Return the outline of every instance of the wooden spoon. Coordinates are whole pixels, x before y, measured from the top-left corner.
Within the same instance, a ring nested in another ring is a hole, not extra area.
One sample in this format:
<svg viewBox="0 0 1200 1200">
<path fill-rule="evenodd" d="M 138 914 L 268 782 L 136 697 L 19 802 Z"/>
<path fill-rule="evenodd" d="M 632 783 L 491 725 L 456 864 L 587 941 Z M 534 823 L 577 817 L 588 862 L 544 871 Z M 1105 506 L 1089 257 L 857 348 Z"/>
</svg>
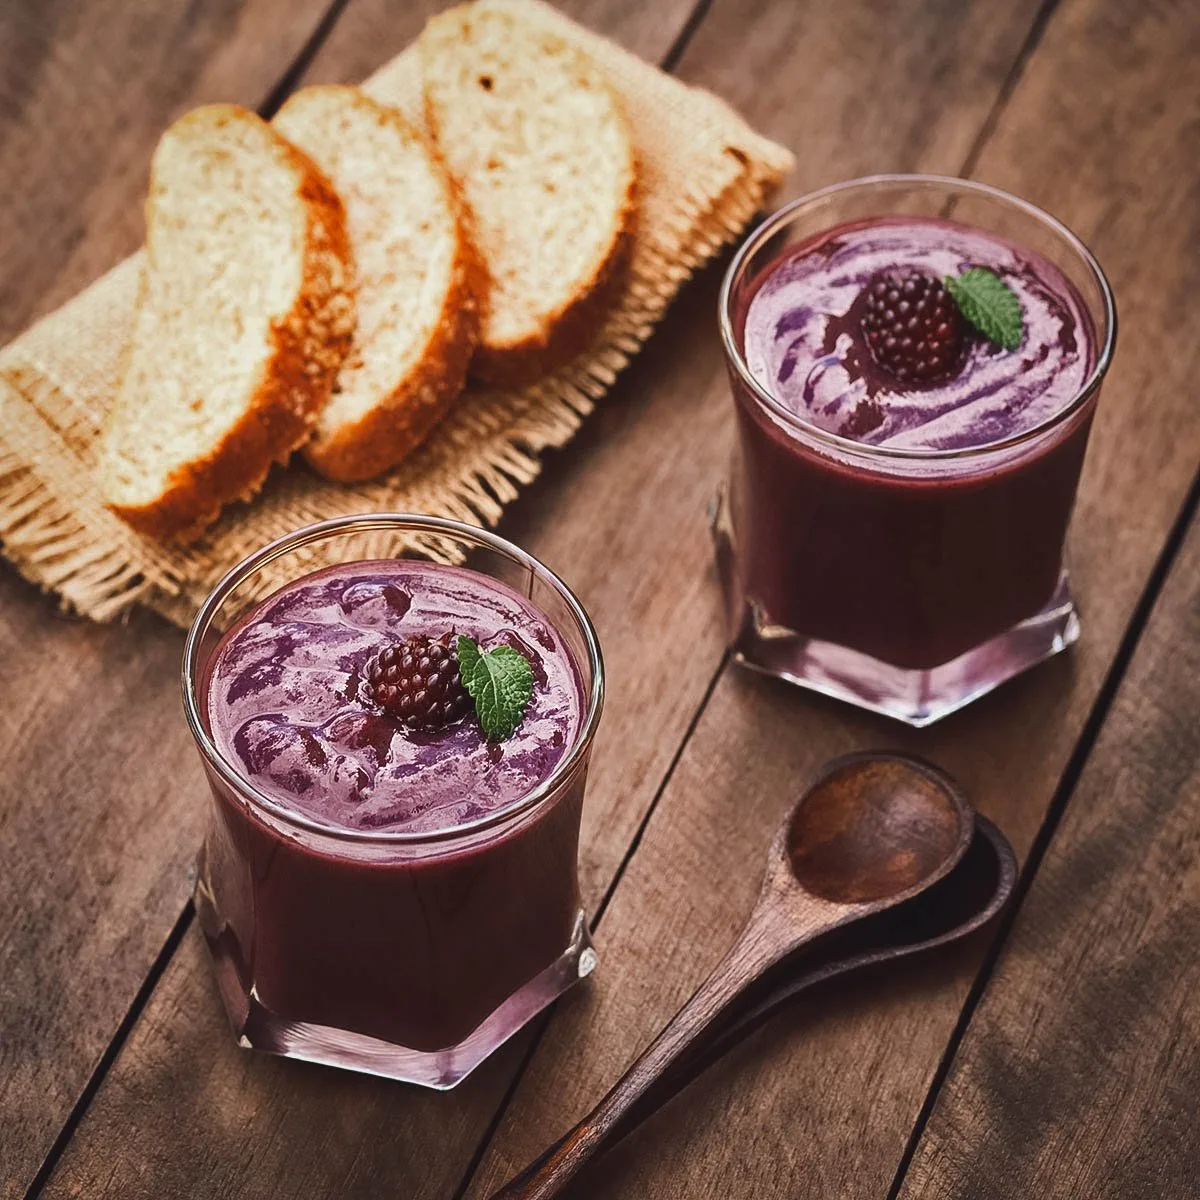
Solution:
<svg viewBox="0 0 1200 1200">
<path fill-rule="evenodd" d="M 856 970 L 874 967 L 960 940 L 990 922 L 1007 904 L 1016 884 L 1018 869 L 1014 851 L 1000 830 L 985 818 L 975 815 L 976 833 L 962 860 L 944 878 L 906 902 L 835 933 L 794 962 L 790 958 L 768 973 L 720 1023 L 710 1027 L 708 1038 L 696 1042 L 613 1126 L 596 1154 L 608 1150 L 690 1084 L 700 1074 L 802 993 L 824 982 Z M 554 1152 L 558 1144 L 545 1151 L 526 1172 L 530 1173 Z"/>
<path fill-rule="evenodd" d="M 954 783 L 930 765 L 901 755 L 859 754 L 836 760 L 823 769 L 774 838 L 760 895 L 743 933 L 711 975 L 605 1097 L 556 1147 L 494 1194 L 493 1199 L 541 1200 L 557 1194 L 616 1130 L 624 1117 L 679 1060 L 705 1038 L 731 1007 L 771 969 L 819 937 L 908 901 L 941 879 L 961 860 L 974 835 L 974 814 Z"/>
</svg>

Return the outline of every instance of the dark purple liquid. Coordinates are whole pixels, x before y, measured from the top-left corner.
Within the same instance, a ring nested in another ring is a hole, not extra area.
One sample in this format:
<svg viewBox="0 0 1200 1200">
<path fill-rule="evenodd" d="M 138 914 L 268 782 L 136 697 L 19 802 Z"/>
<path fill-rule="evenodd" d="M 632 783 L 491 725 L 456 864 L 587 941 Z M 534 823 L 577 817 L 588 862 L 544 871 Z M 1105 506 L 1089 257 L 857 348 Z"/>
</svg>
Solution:
<svg viewBox="0 0 1200 1200">
<path fill-rule="evenodd" d="M 585 703 L 577 666 L 558 632 L 544 615 L 504 585 L 474 572 L 407 560 L 334 567 L 291 584 L 253 610 L 228 632 L 211 659 L 203 697 L 211 735 L 226 759 L 278 804 L 331 829 L 329 835 L 294 829 L 254 808 L 209 771 L 216 808 L 202 860 L 201 915 L 214 953 L 236 971 L 242 989 L 282 1020 L 331 1026 L 426 1052 L 456 1045 L 512 994 L 556 960 L 568 946 L 579 909 L 576 856 L 586 762 L 579 763 L 551 800 L 487 832 L 411 844 L 371 841 L 370 834 L 441 832 L 510 806 L 550 776 L 578 739 Z M 506 641 L 531 657 L 535 677 L 534 698 L 514 737 L 496 747 L 486 743 L 473 716 L 442 735 L 412 733 L 373 710 L 357 687 L 366 661 L 392 637 L 450 629 L 477 638 L 483 647 Z"/>
<path fill-rule="evenodd" d="M 1062 549 L 1090 427 L 1091 405 L 1024 447 L 957 462 L 889 461 L 831 448 L 770 412 L 734 372 L 739 428 L 739 460 L 733 473 L 732 504 L 740 587 L 767 623 L 866 653 L 893 666 L 925 670 L 949 661 L 1037 613 L 1053 594 L 1061 571 Z M 962 450 L 1024 432 L 1070 405 L 1093 366 L 1095 338 L 1090 316 L 1072 286 L 1048 261 L 989 235 L 947 222 L 891 219 L 839 227 L 783 254 L 752 286 L 734 319 L 751 372 L 778 402 L 802 420 L 871 447 Z M 882 377 L 858 331 L 852 308 L 869 276 L 881 268 L 912 265 L 943 274 L 971 265 L 993 267 L 1019 292 L 1026 319 L 1025 339 L 1017 351 L 1004 351 L 980 341 L 970 347 L 961 375 L 944 385 L 908 391 Z"/>
</svg>

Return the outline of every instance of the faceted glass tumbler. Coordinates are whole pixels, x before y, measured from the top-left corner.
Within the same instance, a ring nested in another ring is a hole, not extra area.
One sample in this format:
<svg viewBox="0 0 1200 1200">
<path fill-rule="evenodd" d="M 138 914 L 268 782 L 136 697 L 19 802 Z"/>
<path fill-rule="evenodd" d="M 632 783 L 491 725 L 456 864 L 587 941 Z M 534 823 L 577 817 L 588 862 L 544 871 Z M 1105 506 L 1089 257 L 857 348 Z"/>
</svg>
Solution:
<svg viewBox="0 0 1200 1200">
<path fill-rule="evenodd" d="M 1095 258 L 1067 228 L 1034 206 L 990 187 L 964 180 L 929 176 L 878 176 L 836 185 L 797 200 L 766 220 L 746 241 L 726 272 L 718 312 L 737 419 L 737 438 L 727 486 L 720 491 L 712 514 L 718 569 L 725 595 L 729 640 L 737 660 L 755 669 L 920 727 L 931 724 L 1076 641 L 1081 629 L 1063 561 L 1064 544 L 1097 398 L 1115 346 L 1116 316 L 1112 292 Z M 1031 430 L 988 445 L 950 451 L 865 446 L 820 428 L 781 405 L 750 373 L 744 355 L 744 326 L 750 302 L 765 275 L 782 254 L 843 223 L 904 215 L 948 219 L 1001 236 L 1052 261 L 1076 288 L 1096 328 L 1096 363 L 1083 388 L 1059 413 Z"/>
<path fill-rule="evenodd" d="M 444 1089 L 452 1087 L 539 1011 L 596 966 L 577 880 L 578 835 L 591 746 L 604 698 L 603 665 L 594 628 L 575 595 L 537 559 L 490 533 L 452 521 L 400 514 L 375 514 L 327 521 L 282 537 L 243 561 L 218 584 L 197 615 L 186 642 L 183 675 L 185 711 L 210 785 L 209 823 L 198 861 L 195 902 L 225 1007 L 241 1046 Z M 566 641 L 580 673 L 586 708 L 578 737 L 549 778 L 513 805 L 447 830 L 430 833 L 383 832 L 333 827 L 286 807 L 260 791 L 221 755 L 209 733 L 204 699 L 207 667 L 224 631 L 251 607 L 289 582 L 338 563 L 399 556 L 453 558 L 516 589 L 544 613 Z"/>
</svg>

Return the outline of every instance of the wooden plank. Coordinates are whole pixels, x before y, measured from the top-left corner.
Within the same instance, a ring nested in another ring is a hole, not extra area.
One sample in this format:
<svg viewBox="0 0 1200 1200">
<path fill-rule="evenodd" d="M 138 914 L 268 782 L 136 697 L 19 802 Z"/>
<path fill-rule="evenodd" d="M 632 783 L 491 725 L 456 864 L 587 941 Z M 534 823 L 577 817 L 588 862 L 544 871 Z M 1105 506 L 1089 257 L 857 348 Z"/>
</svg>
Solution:
<svg viewBox="0 0 1200 1200">
<path fill-rule="evenodd" d="M 152 724 L 138 711 L 121 717 L 121 742 L 111 741 L 112 774 L 95 769 L 86 786 L 76 786 L 82 800 L 112 809 L 125 837 L 131 823 L 144 836 L 131 863 L 117 839 L 100 847 L 106 853 L 101 898 L 87 897 L 92 908 L 103 901 L 112 911 L 111 927 L 147 950 L 127 970 L 128 984 L 119 1008 L 99 1025 L 109 1036 L 184 902 L 184 872 L 201 834 L 200 776 L 175 701 L 180 637 L 149 618 L 134 621 L 142 637 L 148 629 L 158 640 L 159 654 L 122 672 L 120 660 L 132 650 L 127 632 L 67 626 L 112 649 L 104 670 L 123 688 L 136 683 L 149 711 L 162 718 Z M 624 625 L 630 612 L 665 598 L 671 606 L 664 619 L 715 628 L 716 600 L 691 579 L 660 597 L 650 590 L 636 600 L 638 567 L 630 555 L 623 565 L 600 572 L 589 600 L 610 650 L 610 695 L 633 692 L 623 755 L 597 748 L 598 799 L 593 791 L 588 814 L 628 800 L 632 811 L 607 841 L 607 856 L 599 855 L 588 877 L 588 896 L 593 901 L 618 860 L 639 812 L 648 807 L 658 780 L 708 684 L 722 650 L 715 635 L 680 682 L 670 704 L 660 703 L 656 688 L 644 689 L 635 669 L 638 657 L 632 629 Z M 297 1119 L 303 1129 L 318 1121 L 329 1096 L 320 1084 L 330 1073 L 310 1070 L 306 1077 L 317 1081 L 309 1093 L 296 1093 L 287 1070 L 274 1063 L 253 1075 L 254 1089 L 245 1084 L 246 1060 L 233 1048 L 207 979 L 207 966 L 190 943 L 169 976 L 181 984 L 175 1003 L 165 1005 L 183 1038 L 196 1038 L 197 1052 L 207 1067 L 214 1043 L 230 1053 L 217 1060 L 225 1071 L 203 1075 L 207 1092 L 185 1073 L 160 1081 L 173 1097 L 191 1095 L 206 1113 L 256 1109 L 271 1121 L 271 1103 L 299 1104 Z M 455 1152 L 446 1156 L 445 1173 L 427 1180 L 432 1195 L 455 1183 L 514 1071 L 520 1046 L 492 1063 L 455 1096 L 453 1112 L 429 1097 L 421 1097 L 413 1121 L 426 1121 L 419 1149 L 445 1141 Z M 425 13 L 408 5 L 355 3 L 344 14 L 350 37 L 338 26 L 303 81 L 359 78 L 413 40 Z M 680 0 L 648 21 L 643 6 L 587 0 L 563 7 L 651 59 L 666 52 L 690 12 L 690 0 Z M 40 912 L 42 925 L 64 941 L 79 942 L 89 931 L 84 905 L 65 907 L 60 896 L 70 895 L 77 876 L 88 876 L 98 858 L 94 844 L 62 866 Z M 613 491 L 612 453 L 605 453 L 585 504 L 598 499 L 590 518 L 591 531 L 602 538 L 621 522 L 625 504 L 621 490 Z M 401 1138 L 395 1164 L 368 1157 L 367 1190 L 386 1180 L 423 1177 L 428 1165 Z M 280 1141 L 278 1161 L 265 1154 L 253 1160 L 260 1182 L 274 1187 L 275 1172 L 295 1171 L 303 1161 L 290 1143 Z M 137 763 L 129 794 L 122 794 L 124 748 L 150 737 L 161 751 L 145 768 Z M 193 1194 L 206 1172 L 189 1157 L 174 1163 L 183 1173 L 175 1183 L 154 1182 L 153 1194 Z M 40 722 L 36 708 L 13 698 L 12 719 L 33 724 L 30 754 L 42 753 L 56 727 Z M 55 976 L 54 983 L 79 1009 L 88 1005 L 102 975 L 85 969 L 70 983 Z M 377 1086 L 358 1093 L 360 1104 L 373 1104 L 377 1124 L 391 1128 L 395 1117 L 394 1090 Z M 20 831 L 13 848 L 31 859 L 30 870 L 45 870 L 30 849 L 45 803 L 30 802 L 25 807 L 31 829 Z M 708 484 L 697 475 L 679 497 L 679 507 L 702 513 Z M 202 1144 L 196 1152 L 206 1159 L 214 1195 L 226 1192 L 221 1156 Z M 54 624 L 43 602 L 25 591 L 29 625 Z M 572 562 L 561 562 L 549 537 L 530 545 L 573 579 Z M 97 686 L 94 676 L 78 671 L 78 684 L 64 693 L 64 705 L 80 705 L 79 692 Z M 33 930 L 20 948 L 32 971 L 47 971 L 46 954 L 33 952 Z M 650 395 L 671 369 L 667 359 L 642 380 Z M 25 980 L 14 991 L 27 1010 L 42 990 Z M 29 1071 L 36 1076 L 46 1045 L 34 1037 L 29 1046 Z M 636 465 L 642 479 L 664 474 L 670 461 Z M 647 539 L 669 547 L 675 538 L 670 526 L 662 526 Z M 160 907 L 145 904 L 146 880 L 158 881 Z M 645 405 L 641 397 L 627 405 L 625 420 L 631 422 Z M 14 628 L 12 637 L 36 645 L 42 638 Z M 53 1114 L 59 1124 L 78 1089 Z M 339 1170 L 335 1156 L 324 1155 L 325 1171 Z M 154 804 L 155 821 L 147 821 L 145 806 Z M 248 1119 L 242 1130 L 254 1139 L 253 1122 Z M 667 670 L 666 647 L 659 657 L 660 670 Z M 75 661 L 68 645 L 64 644 L 63 659 Z M 110 959 L 101 961 L 119 977 Z M 171 1067 L 188 1071 L 182 1059 Z M 648 532 L 636 527 L 623 536 Z M 317 1173 L 316 1163 L 302 1168 Z"/>
<path fill-rule="evenodd" d="M 176 0 L 150 5 L 128 5 L 115 0 L 20 0 L 0 6 L 0 177 L 5 180 L 5 221 L 0 230 L 0 345 L 139 246 L 143 232 L 142 205 L 150 154 L 164 126 L 196 103 L 221 100 L 258 106 L 302 48 L 324 14 L 329 0 L 227 0 L 199 6 Z"/>
<path fill-rule="evenodd" d="M 0 1078 L 0 1179 L 6 1196 L 21 1191 L 38 1168 L 181 910 L 187 889 L 185 871 L 200 825 L 194 802 L 199 775 L 179 716 L 176 679 L 182 638 L 153 618 L 138 617 L 119 630 L 70 623 L 6 565 L 0 572 L 0 741 L 6 754 L 0 794 Z M 233 0 L 197 8 L 179 1 L 147 7 L 95 0 L 0 5 L 0 177 L 5 178 L 5 220 L 0 226 L 0 341 L 5 339 L 133 249 L 139 238 L 147 158 L 165 122 L 200 100 L 233 99 L 256 106 L 270 91 L 321 19 L 326 0 Z"/>
<path fill-rule="evenodd" d="M 722 677 L 598 930 L 604 963 L 585 1002 L 557 1015 L 521 1082 L 469 1195 L 482 1198 L 589 1108 L 713 966 L 748 914 L 769 837 L 816 765 L 836 753 L 882 745 L 916 750 L 949 768 L 1024 853 L 1036 833 L 1194 471 L 1200 446 L 1200 419 L 1191 382 L 1200 365 L 1200 318 L 1184 300 L 1197 280 L 1192 228 L 1200 197 L 1200 162 L 1191 117 L 1200 96 L 1200 79 L 1186 68 L 1200 49 L 1195 8 L 1134 8 L 1112 0 L 1083 0 L 1059 9 L 981 157 L 979 175 L 1063 214 L 1093 245 L 1112 276 L 1123 312 L 1123 342 L 1099 412 L 1070 547 L 1075 583 L 1084 607 L 1084 635 L 1079 647 L 933 730 L 918 734 L 734 669 Z M 903 968 L 883 980 L 835 985 L 766 1029 L 611 1156 L 586 1183 L 603 1196 L 885 1196 L 986 942 Z M 732 29 L 706 25 L 679 64 L 684 77 L 702 83 L 728 78 Z M 775 134 L 794 116 L 770 93 L 763 113 L 745 90 L 733 95 Z M 805 74 L 778 50 L 770 66 L 748 67 L 746 80 Z M 871 89 L 899 100 L 904 77 L 875 79 Z M 898 48 L 899 69 L 913 79 L 914 63 Z M 1162 185 L 1143 186 L 1147 162 Z M 766 45 L 790 44 L 778 27 Z M 837 105 L 821 114 L 838 126 Z"/>
<path fill-rule="evenodd" d="M 660 447 L 711 441 L 723 419 L 720 404 L 705 405 L 694 421 L 682 406 L 661 401 L 664 391 L 692 395 L 709 385 L 716 369 L 712 355 L 689 363 L 682 375 L 674 355 L 661 352 L 641 356 L 569 447 L 549 456 L 548 472 L 506 514 L 498 532 L 530 550 L 563 576 L 583 598 L 597 627 L 605 653 L 608 688 L 606 715 L 597 744 L 583 829 L 581 870 L 585 904 L 598 904 L 721 660 L 721 641 L 715 625 L 719 605 L 706 580 L 707 546 L 700 519 L 708 502 L 713 474 L 705 460 L 684 469 Z M 410 42 L 426 13 L 445 5 L 423 0 L 420 11 L 394 0 L 354 0 L 301 83 L 364 77 Z M 649 6 L 623 0 L 570 0 L 557 7 L 649 61 L 660 61 L 682 30 L 694 7 L 693 0 L 677 0 Z M 645 647 L 639 635 L 641 628 L 673 628 L 697 643 L 697 652 L 668 689 L 662 685 L 675 666 L 670 646 Z M 687 315 L 676 315 L 676 326 L 693 327 L 712 313 L 715 273 L 709 274 L 706 290 L 692 289 L 678 302 Z M 629 501 L 641 489 L 657 497 L 659 507 L 640 509 Z M 646 576 L 642 561 L 660 562 L 660 576 Z"/>
<path fill-rule="evenodd" d="M 586 807 L 583 862 L 586 895 L 593 905 L 613 877 L 719 662 L 722 642 L 704 510 L 728 453 L 728 402 L 716 337 L 697 337 L 696 329 L 712 328 L 718 272 L 712 272 L 684 296 L 666 324 L 569 449 L 552 457 L 543 479 L 512 508 L 501 529 L 547 560 L 577 588 L 598 623 L 609 667 L 610 696 Z M 307 1153 L 308 1131 L 328 1121 L 330 1092 L 299 1087 L 305 1068 L 245 1059 L 220 1031 L 212 989 L 198 977 L 198 955 L 173 962 L 52 1181 L 51 1192 L 123 1195 L 264 1195 L 295 1190 L 367 1195 L 386 1185 L 399 1195 L 447 1195 L 457 1183 L 477 1139 L 483 1133 L 513 1071 L 515 1059 L 497 1063 L 450 1097 L 432 1097 L 366 1080 L 336 1081 L 337 1095 L 354 1095 L 358 1153 L 351 1161 Z M 900 112 L 881 94 L 868 109 L 868 129 L 834 161 L 804 163 L 804 187 L 840 172 L 864 170 L 891 152 L 890 165 L 950 168 L 965 152 L 990 103 L 988 95 L 966 96 L 968 78 L 984 77 L 995 94 L 1033 13 L 1029 3 L 993 26 L 981 17 L 914 28 L 912 38 L 937 45 L 937 59 L 959 82 L 951 93 L 963 107 L 944 106 L 940 86 Z M 637 4 L 592 24 L 629 42 L 625 14 L 655 37 L 655 51 L 670 43 Z M 889 44 L 822 102 L 848 104 L 897 49 Z M 802 74 L 816 77 L 823 57 L 837 50 L 840 24 L 822 15 Z M 900 157 L 927 136 L 931 121 L 945 132 L 945 150 L 920 161 Z M 756 47 L 748 71 L 770 52 L 773 34 L 747 22 Z M 849 5 L 850 29 L 865 30 L 871 5 Z M 335 74 L 334 67 L 318 59 L 315 75 Z M 731 32 L 727 14 L 717 11 L 725 37 Z M 175 1135 L 180 1123 L 190 1130 L 187 1140 Z M 214 1111 L 228 1118 L 214 1129 Z"/>
<path fill-rule="evenodd" d="M 1098 742 L 1020 913 L 1015 929 L 957 1055 L 906 1177 L 902 1197 L 926 1200 L 955 1197 L 1181 1197 L 1195 1195 L 1200 1138 L 1195 1082 L 1200 1066 L 1200 837 L 1196 820 L 1200 791 L 1200 525 L 1193 523 Z"/>
<path fill-rule="evenodd" d="M 447 6 L 450 0 L 354 0 L 338 20 L 326 42 L 300 82 L 304 84 L 361 80 L 406 47 L 429 15 Z M 696 5 L 695 0 L 663 0 L 652 5 L 622 3 L 618 0 L 555 0 L 555 6 L 586 26 L 603 32 L 626 48 L 651 62 L 661 61 L 683 29 Z"/>
</svg>

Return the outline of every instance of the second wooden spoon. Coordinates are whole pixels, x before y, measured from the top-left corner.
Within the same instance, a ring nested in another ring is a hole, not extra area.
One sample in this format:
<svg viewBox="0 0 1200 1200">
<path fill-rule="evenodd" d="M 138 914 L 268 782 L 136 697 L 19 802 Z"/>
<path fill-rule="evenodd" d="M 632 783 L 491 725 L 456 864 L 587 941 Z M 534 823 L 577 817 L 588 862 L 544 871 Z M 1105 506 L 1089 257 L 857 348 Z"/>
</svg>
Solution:
<svg viewBox="0 0 1200 1200">
<path fill-rule="evenodd" d="M 852 755 L 829 764 L 801 798 L 771 844 L 765 880 L 753 912 L 739 939 L 705 982 L 600 1103 L 545 1159 L 495 1193 L 493 1199 L 543 1200 L 558 1193 L 604 1143 L 623 1117 L 747 990 L 784 959 L 822 935 L 900 904 L 941 880 L 962 858 L 974 834 L 974 813 L 953 783 L 930 765 L 898 755 Z"/>
</svg>

